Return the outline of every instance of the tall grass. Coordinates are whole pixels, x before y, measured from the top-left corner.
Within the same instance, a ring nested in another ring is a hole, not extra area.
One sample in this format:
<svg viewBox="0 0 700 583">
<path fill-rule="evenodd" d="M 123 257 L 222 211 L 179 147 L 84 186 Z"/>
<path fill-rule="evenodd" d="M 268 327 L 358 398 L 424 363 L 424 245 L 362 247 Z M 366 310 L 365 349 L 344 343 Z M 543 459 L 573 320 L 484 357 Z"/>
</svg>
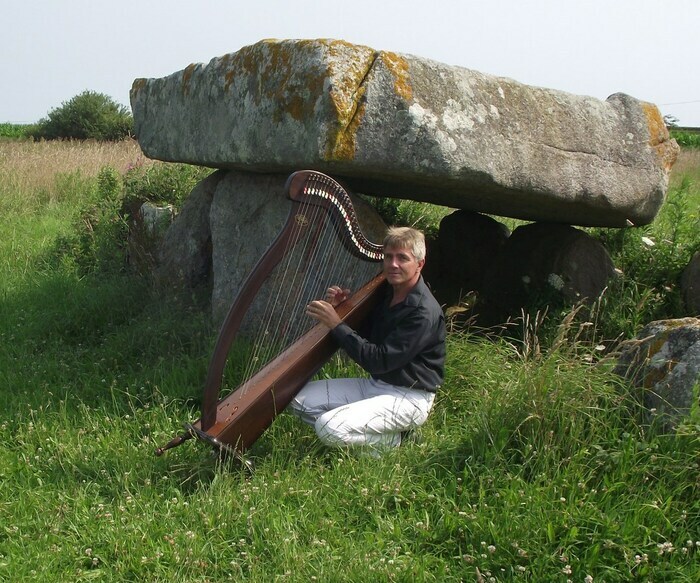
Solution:
<svg viewBox="0 0 700 583">
<path fill-rule="evenodd" d="M 0 579 L 11 581 L 512 581 L 697 581 L 700 577 L 700 428 L 688 422 L 676 435 L 664 435 L 639 413 L 639 397 L 594 356 L 595 346 L 584 342 L 573 317 L 562 320 L 556 344 L 539 343 L 537 323 L 530 323 L 524 342 L 450 334 L 446 381 L 420 439 L 378 459 L 322 447 L 308 427 L 283 414 L 251 450 L 257 470 L 250 476 L 232 463 L 216 459 L 203 444 L 190 442 L 158 459 L 152 453 L 195 416 L 214 335 L 206 316 L 188 304 L 152 297 L 147 281 L 124 270 L 81 271 L 73 262 L 53 260 L 56 241 L 76 231 L 75 218 L 96 195 L 102 168 L 80 169 L 80 180 L 62 191 L 60 184 L 75 145 L 51 144 L 44 169 L 54 159 L 54 181 L 47 175 L 42 183 L 48 195 L 38 196 L 32 187 L 14 190 L 1 185 L 5 212 L 0 214 L 0 440 Z M 21 160 L 2 169 L 15 184 L 28 185 L 39 178 L 23 175 Z M 137 156 L 130 155 L 105 162 L 120 175 Z M 340 359 L 325 374 L 355 373 Z"/>
<path fill-rule="evenodd" d="M 0 213 L 11 216 L 26 215 L 35 211 L 45 211 L 48 205 L 64 202 L 69 209 L 86 189 L 87 184 L 106 165 L 123 172 L 132 167 L 151 163 L 142 153 L 136 141 L 128 140 L 117 142 L 54 141 L 4 140 L 0 142 Z"/>
</svg>

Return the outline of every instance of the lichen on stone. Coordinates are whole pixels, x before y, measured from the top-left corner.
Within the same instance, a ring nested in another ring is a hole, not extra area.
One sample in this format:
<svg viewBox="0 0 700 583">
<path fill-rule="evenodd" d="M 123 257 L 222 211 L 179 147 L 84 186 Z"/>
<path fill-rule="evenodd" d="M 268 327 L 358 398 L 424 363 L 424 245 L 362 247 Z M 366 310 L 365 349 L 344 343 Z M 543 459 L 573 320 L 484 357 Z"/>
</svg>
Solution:
<svg viewBox="0 0 700 583">
<path fill-rule="evenodd" d="M 408 103 L 412 100 L 413 94 L 408 61 L 397 53 L 389 52 L 386 51 L 381 53 L 381 57 L 387 68 L 392 74 L 394 78 L 394 93 Z"/>
<path fill-rule="evenodd" d="M 655 151 L 662 165 L 667 172 L 671 169 L 677 158 L 680 149 L 676 142 L 670 138 L 669 132 L 657 106 L 651 103 L 645 102 L 641 102 L 641 107 L 647 121 L 647 125 L 649 132 L 649 144 Z"/>
</svg>

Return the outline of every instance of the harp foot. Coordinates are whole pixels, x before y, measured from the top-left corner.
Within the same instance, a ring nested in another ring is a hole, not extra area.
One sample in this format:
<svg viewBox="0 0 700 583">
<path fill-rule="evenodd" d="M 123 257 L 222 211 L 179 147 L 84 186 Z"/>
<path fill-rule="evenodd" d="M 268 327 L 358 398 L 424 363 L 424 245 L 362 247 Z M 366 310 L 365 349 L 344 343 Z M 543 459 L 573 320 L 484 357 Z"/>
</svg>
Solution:
<svg viewBox="0 0 700 583">
<path fill-rule="evenodd" d="M 155 455 L 160 457 L 168 450 L 180 445 L 189 439 L 193 436 L 190 430 L 170 440 L 165 446 L 155 449 Z"/>
</svg>

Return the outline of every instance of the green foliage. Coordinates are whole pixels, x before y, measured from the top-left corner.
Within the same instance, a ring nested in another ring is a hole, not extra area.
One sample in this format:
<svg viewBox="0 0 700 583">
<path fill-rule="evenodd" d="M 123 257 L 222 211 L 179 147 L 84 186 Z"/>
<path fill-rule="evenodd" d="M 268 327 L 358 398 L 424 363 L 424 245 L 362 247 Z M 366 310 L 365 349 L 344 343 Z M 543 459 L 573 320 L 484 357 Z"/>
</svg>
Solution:
<svg viewBox="0 0 700 583">
<path fill-rule="evenodd" d="M 0 123 L 0 138 L 18 139 L 27 138 L 35 128 L 35 126 L 24 124 Z"/>
<path fill-rule="evenodd" d="M 210 170 L 184 164 L 154 164 L 147 166 L 139 165 L 129 168 L 123 176 L 111 167 L 103 167 L 93 184 L 89 185 L 76 213 L 70 230 L 56 239 L 54 257 L 60 261 L 73 264 L 81 275 L 124 271 L 130 258 L 147 261 L 154 251 L 149 248 L 156 242 L 144 232 L 141 224 L 134 220 L 140 206 L 147 201 L 157 204 L 172 204 L 178 209 L 198 181 L 208 174 Z"/>
<path fill-rule="evenodd" d="M 691 132 L 679 130 L 671 130 L 671 137 L 675 139 L 680 146 L 684 148 L 700 148 L 700 133 L 695 132 Z"/>
<path fill-rule="evenodd" d="M 620 337 L 628 338 L 634 336 L 642 325 L 656 319 L 683 317 L 685 313 L 680 292 L 680 278 L 691 257 L 700 247 L 700 207 L 694 197 L 690 180 L 684 179 L 678 187 L 669 190 L 666 203 L 653 223 L 644 227 L 625 229 L 592 229 L 592 234 L 600 240 L 608 251 L 614 264 L 619 271 L 618 277 L 614 279 L 601 300 L 599 330 L 608 339 Z"/>
<path fill-rule="evenodd" d="M 158 164 L 146 165 L 138 164 L 130 167 L 124 177 L 125 201 L 130 207 L 134 204 L 149 201 L 155 204 L 171 204 L 179 209 L 196 184 L 212 172 L 211 169 L 192 165 L 177 163 L 156 163 Z"/>
<path fill-rule="evenodd" d="M 95 185 L 78 210 L 73 221 L 72 228 L 68 234 L 58 237 L 56 242 L 55 253 L 59 260 L 74 264 L 81 275 L 90 273 L 120 271 L 126 267 L 126 240 L 128 233 L 128 225 L 121 213 L 123 190 L 122 178 L 113 168 L 105 167 L 100 171 Z"/>
<path fill-rule="evenodd" d="M 416 201 L 382 197 L 373 197 L 365 196 L 364 198 L 374 207 L 388 226 L 410 226 L 423 231 L 427 238 L 431 238 L 437 235 L 441 219 L 453 210 L 446 207 Z"/>
<path fill-rule="evenodd" d="M 700 464 L 700 427 L 690 421 L 672 436 L 645 422 L 638 405 L 641 397 L 610 372 L 610 363 L 599 361 L 572 318 L 562 320 L 551 349 L 537 339 L 541 332 L 533 322 L 521 342 L 451 333 L 445 380 L 419 443 L 406 444 L 378 459 L 320 446 L 314 432 L 289 415 L 281 415 L 249 452 L 257 467 L 252 475 L 212 456 L 207 446 L 193 440 L 157 459 L 152 452 L 198 416 L 196 407 L 215 335 L 204 312 L 150 295 L 148 281 L 123 270 L 81 272 L 73 261 L 46 262 L 47 251 L 59 235 L 82 233 L 79 217 L 86 217 L 94 233 L 110 233 L 109 225 L 129 191 L 124 177 L 107 167 L 95 178 L 69 173 L 61 178 L 66 190 L 80 189 L 80 196 L 63 196 L 20 216 L 0 215 L 0 437 L 0 523 L 0 579 L 10 581 L 436 581 L 700 581 Z M 669 206 L 648 229 L 607 232 L 615 254 L 638 286 L 649 286 L 667 260 L 676 265 L 694 247 L 697 210 L 682 189 L 669 194 Z M 338 361 L 320 374 L 355 374 L 357 370 Z M 89 256 L 99 256 L 97 240 L 85 245 Z M 654 240 L 653 248 L 641 240 L 642 235 Z"/>
<path fill-rule="evenodd" d="M 120 140 L 131 135 L 133 128 L 133 119 L 129 110 L 124 106 L 118 104 L 108 96 L 94 91 L 84 91 L 50 112 L 47 118 L 41 119 L 31 134 L 34 138 L 51 140 L 56 139 L 92 139 L 100 141 L 115 141 Z"/>
</svg>

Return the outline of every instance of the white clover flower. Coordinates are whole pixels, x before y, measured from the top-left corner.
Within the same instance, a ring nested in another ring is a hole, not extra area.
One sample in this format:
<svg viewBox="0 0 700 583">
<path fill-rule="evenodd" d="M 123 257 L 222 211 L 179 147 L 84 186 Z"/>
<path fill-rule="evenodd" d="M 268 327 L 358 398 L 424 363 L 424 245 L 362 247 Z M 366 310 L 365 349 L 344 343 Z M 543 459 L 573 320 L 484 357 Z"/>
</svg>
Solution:
<svg viewBox="0 0 700 583">
<path fill-rule="evenodd" d="M 674 552 L 674 547 L 672 543 L 670 542 L 663 542 L 665 543 L 661 543 L 657 544 L 657 548 L 659 549 L 659 554 L 662 555 L 666 553 L 670 554 Z"/>
</svg>

